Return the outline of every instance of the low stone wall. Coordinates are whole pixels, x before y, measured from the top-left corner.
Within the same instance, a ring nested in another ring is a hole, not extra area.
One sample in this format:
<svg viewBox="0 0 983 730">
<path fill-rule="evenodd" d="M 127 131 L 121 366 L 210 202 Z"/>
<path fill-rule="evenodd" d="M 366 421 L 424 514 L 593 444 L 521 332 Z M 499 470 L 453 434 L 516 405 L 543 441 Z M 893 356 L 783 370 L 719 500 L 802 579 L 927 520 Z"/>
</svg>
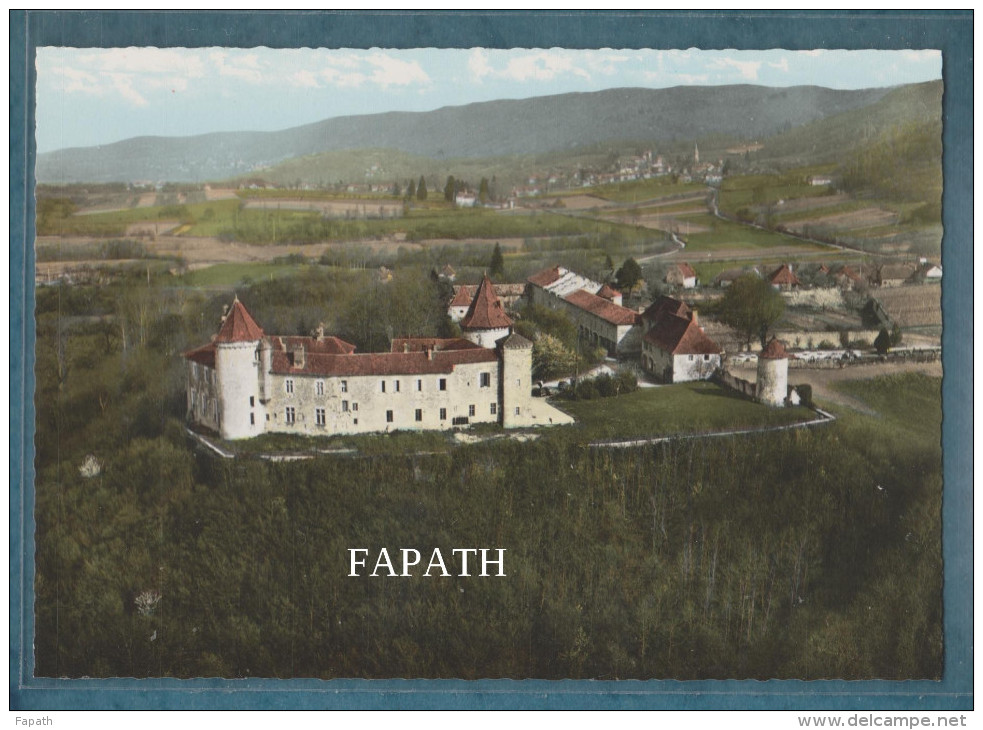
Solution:
<svg viewBox="0 0 983 730">
<path fill-rule="evenodd" d="M 735 391 L 751 399 L 755 399 L 756 395 L 756 383 L 739 378 L 724 370 L 719 369 L 713 379 L 713 380 L 722 386 Z"/>
</svg>

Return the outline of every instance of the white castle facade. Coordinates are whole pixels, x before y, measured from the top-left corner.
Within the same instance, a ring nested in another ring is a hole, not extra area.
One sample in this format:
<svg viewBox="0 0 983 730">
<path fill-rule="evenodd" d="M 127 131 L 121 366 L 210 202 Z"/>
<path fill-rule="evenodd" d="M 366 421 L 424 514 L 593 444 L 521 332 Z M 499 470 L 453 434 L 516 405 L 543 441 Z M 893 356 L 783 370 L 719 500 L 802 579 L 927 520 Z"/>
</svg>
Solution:
<svg viewBox="0 0 983 730">
<path fill-rule="evenodd" d="M 486 276 L 462 322 L 463 338 L 403 338 L 393 340 L 390 353 L 356 353 L 354 345 L 319 332 L 311 337 L 266 335 L 237 298 L 210 343 L 185 353 L 187 364 L 187 407 L 190 423 L 219 434 L 223 439 L 243 439 L 270 432 L 312 435 L 351 434 L 400 430 L 438 430 L 479 423 L 498 423 L 507 428 L 541 425 L 548 419 L 543 409 L 555 410 L 532 399 L 532 342 L 511 331 L 511 323 Z"/>
</svg>

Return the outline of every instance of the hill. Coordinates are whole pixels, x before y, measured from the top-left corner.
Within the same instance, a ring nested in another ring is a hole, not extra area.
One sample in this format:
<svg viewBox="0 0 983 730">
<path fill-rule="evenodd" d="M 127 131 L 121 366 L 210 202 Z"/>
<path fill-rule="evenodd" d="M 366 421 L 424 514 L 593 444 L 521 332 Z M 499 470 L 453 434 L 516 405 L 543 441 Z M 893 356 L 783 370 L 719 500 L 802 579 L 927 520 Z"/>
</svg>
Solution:
<svg viewBox="0 0 983 730">
<path fill-rule="evenodd" d="M 532 155 L 587 146 L 605 141 L 644 140 L 659 144 L 718 135 L 743 139 L 760 139 L 838 114 L 870 106 L 886 96 L 891 89 L 835 90 L 812 86 L 782 88 L 736 85 L 716 87 L 677 87 L 666 89 L 624 88 L 513 100 L 499 100 L 418 113 L 399 112 L 335 118 L 276 132 L 228 132 L 177 138 L 138 137 L 99 147 L 66 149 L 38 155 L 37 178 L 40 183 L 73 182 L 148 181 L 197 182 L 241 175 L 292 158 L 335 150 L 387 148 L 434 159 Z"/>
</svg>

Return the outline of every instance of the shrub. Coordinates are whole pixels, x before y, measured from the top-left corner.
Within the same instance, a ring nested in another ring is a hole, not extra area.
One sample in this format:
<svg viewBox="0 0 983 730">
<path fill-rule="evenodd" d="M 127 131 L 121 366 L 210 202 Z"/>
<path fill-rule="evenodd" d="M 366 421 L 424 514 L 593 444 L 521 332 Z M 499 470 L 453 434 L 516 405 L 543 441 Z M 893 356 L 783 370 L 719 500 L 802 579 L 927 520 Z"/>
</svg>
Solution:
<svg viewBox="0 0 983 730">
<path fill-rule="evenodd" d="M 812 386 L 809 384 L 801 384 L 794 386 L 800 396 L 801 404 L 810 407 L 814 407 Z"/>
</svg>

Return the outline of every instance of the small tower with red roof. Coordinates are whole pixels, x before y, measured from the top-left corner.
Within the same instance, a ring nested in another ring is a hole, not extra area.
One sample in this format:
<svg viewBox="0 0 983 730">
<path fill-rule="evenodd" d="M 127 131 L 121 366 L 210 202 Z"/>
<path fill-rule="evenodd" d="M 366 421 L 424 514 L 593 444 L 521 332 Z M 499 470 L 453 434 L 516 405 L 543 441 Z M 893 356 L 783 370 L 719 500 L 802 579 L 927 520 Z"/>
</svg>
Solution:
<svg viewBox="0 0 983 730">
<path fill-rule="evenodd" d="M 484 348 L 495 348 L 498 341 L 510 334 L 513 322 L 506 313 L 490 279 L 485 275 L 480 283 L 467 312 L 461 322 L 463 336 L 470 341 Z"/>
<path fill-rule="evenodd" d="M 223 440 L 251 437 L 262 433 L 262 419 L 266 417 L 260 400 L 260 388 L 261 344 L 265 334 L 236 296 L 213 342 L 215 349 L 215 373 L 218 401 L 218 429 Z"/>
<path fill-rule="evenodd" d="M 789 356 L 782 341 L 773 338 L 761 352 L 758 357 L 756 395 L 759 402 L 766 405 L 776 407 L 786 406 Z"/>
</svg>

